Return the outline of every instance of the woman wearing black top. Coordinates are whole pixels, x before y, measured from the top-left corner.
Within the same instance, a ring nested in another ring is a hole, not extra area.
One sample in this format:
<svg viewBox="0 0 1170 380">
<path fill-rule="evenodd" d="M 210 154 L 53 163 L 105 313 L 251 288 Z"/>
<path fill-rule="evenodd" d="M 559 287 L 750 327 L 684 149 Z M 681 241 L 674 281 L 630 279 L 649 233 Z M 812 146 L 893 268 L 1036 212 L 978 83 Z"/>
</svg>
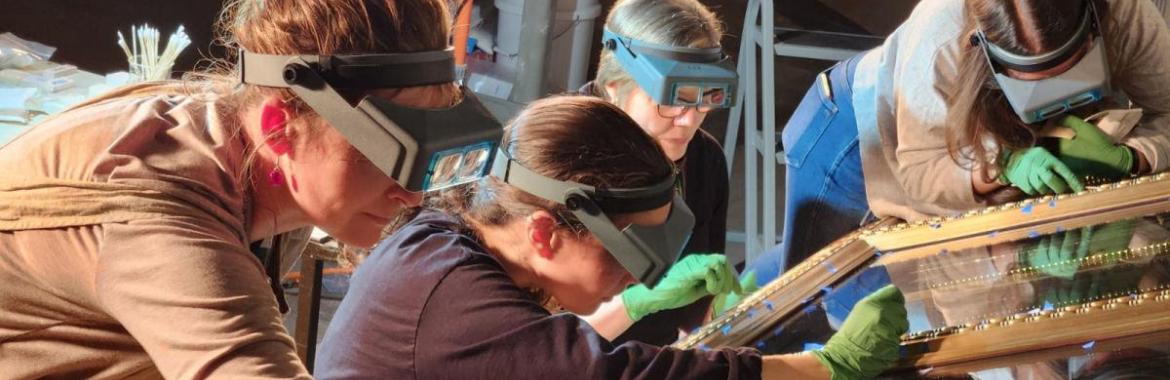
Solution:
<svg viewBox="0 0 1170 380">
<path fill-rule="evenodd" d="M 699 128 L 711 108 L 667 106 L 658 104 L 637 81 L 611 50 L 604 49 L 600 58 L 596 80 L 581 88 L 581 93 L 607 99 L 622 109 L 647 133 L 652 136 L 669 158 L 677 164 L 681 172 L 679 190 L 697 219 L 690 240 L 682 256 L 708 253 L 718 254 L 718 260 L 724 260 L 729 182 L 729 170 L 720 145 L 712 136 Z M 719 46 L 723 30 L 716 15 L 696 0 L 621 0 L 614 5 L 604 26 L 614 34 L 649 43 L 677 47 L 711 48 Z M 600 332 L 617 343 L 633 340 L 660 345 L 668 344 L 678 339 L 681 331 L 690 331 L 703 323 L 711 304 L 711 297 L 673 300 L 677 306 L 663 310 L 643 307 L 637 293 L 628 293 L 604 305 L 597 313 L 586 318 Z"/>
<path fill-rule="evenodd" d="M 633 378 L 676 379 L 755 378 L 847 379 L 872 377 L 897 359 L 899 337 L 907 327 L 902 296 L 893 288 L 885 289 L 859 303 L 838 334 L 822 350 L 807 354 L 762 357 L 754 348 L 727 348 L 707 351 L 671 349 L 632 341 L 615 347 L 575 314 L 550 312 L 554 307 L 574 313 L 589 313 L 636 281 L 607 247 L 611 244 L 578 216 L 582 211 L 520 189 L 514 179 L 500 179 L 495 169 L 491 177 L 432 196 L 421 211 L 414 213 L 359 266 L 347 294 L 326 334 L 317 363 L 317 378 L 457 379 L 478 378 L 533 379 L 620 379 Z M 605 101 L 588 97 L 557 97 L 534 102 L 506 128 L 499 159 L 508 164 L 505 178 L 522 169 L 541 181 L 597 188 L 588 199 L 624 189 L 643 189 L 673 181 L 674 167 L 654 141 L 620 110 Z M 616 212 L 597 200 L 601 212 L 615 228 L 653 228 L 672 225 L 678 208 L 668 197 L 633 212 Z M 673 195 L 669 186 L 658 191 Z M 660 283 L 670 280 L 673 270 Z"/>
</svg>

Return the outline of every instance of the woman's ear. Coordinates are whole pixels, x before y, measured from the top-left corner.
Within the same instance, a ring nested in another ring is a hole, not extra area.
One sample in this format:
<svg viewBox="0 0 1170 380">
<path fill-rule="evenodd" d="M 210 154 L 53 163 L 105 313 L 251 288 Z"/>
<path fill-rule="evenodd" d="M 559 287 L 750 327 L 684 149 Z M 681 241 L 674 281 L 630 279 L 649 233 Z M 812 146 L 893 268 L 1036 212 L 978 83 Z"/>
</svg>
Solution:
<svg viewBox="0 0 1170 380">
<path fill-rule="evenodd" d="M 527 225 L 527 233 L 528 241 L 532 248 L 544 259 L 552 259 L 559 248 L 560 242 L 555 235 L 556 227 L 556 220 L 549 212 L 541 210 L 534 213 L 529 217 Z"/>
<path fill-rule="evenodd" d="M 616 104 L 618 97 L 618 85 L 614 80 L 604 85 L 604 89 L 608 95 L 608 99 Z"/>
<path fill-rule="evenodd" d="M 261 108 L 260 117 L 260 125 L 264 138 L 264 145 L 278 155 L 282 155 L 292 152 L 291 135 L 290 131 L 287 127 L 292 109 L 287 103 L 278 97 L 274 96 L 266 98 Z"/>
</svg>

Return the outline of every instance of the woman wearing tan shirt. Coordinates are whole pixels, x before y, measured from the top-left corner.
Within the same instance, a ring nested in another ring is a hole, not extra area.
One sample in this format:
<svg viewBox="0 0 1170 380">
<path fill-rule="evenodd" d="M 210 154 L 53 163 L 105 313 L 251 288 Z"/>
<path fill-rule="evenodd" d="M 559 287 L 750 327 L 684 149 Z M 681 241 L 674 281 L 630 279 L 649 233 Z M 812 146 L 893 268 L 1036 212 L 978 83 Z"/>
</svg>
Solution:
<svg viewBox="0 0 1170 380">
<path fill-rule="evenodd" d="M 5 378 L 309 378 L 285 329 L 264 265 L 249 251 L 249 243 L 315 225 L 346 243 L 367 247 L 376 242 L 383 227 L 404 207 L 418 204 L 420 196 L 386 175 L 382 164 L 326 120 L 298 90 L 237 84 L 258 82 L 237 66 L 229 73 L 186 84 L 150 84 L 123 89 L 53 117 L 0 149 L 0 311 L 0 373 Z M 221 21 L 230 48 L 257 54 L 303 54 L 309 56 L 443 51 L 448 48 L 449 18 L 444 0 L 264 0 L 234 2 Z M 446 83 L 363 91 L 343 87 L 342 95 L 362 95 L 403 107 L 445 107 L 459 102 L 459 91 L 449 78 Z"/>
</svg>

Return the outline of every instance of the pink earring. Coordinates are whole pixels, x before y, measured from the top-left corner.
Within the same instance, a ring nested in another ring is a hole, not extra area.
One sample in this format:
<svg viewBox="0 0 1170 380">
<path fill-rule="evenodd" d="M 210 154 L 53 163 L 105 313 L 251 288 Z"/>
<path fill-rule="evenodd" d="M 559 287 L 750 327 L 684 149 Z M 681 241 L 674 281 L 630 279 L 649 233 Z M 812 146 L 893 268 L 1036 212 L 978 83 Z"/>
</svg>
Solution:
<svg viewBox="0 0 1170 380">
<path fill-rule="evenodd" d="M 268 180 L 269 184 L 275 187 L 284 186 L 285 182 L 284 176 L 281 170 L 277 167 L 272 170 L 268 173 Z"/>
</svg>

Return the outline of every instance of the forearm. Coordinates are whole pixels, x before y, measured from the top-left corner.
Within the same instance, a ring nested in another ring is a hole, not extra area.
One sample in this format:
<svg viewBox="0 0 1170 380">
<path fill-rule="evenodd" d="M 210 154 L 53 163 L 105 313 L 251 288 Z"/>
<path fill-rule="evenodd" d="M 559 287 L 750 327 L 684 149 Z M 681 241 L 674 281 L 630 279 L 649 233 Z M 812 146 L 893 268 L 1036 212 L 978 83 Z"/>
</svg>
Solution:
<svg viewBox="0 0 1170 380">
<path fill-rule="evenodd" d="M 610 341 L 614 340 L 632 326 L 634 322 L 629 316 L 622 298 L 619 296 L 603 304 L 591 315 L 585 315 L 579 316 L 584 320 L 591 325 L 598 334 Z"/>
<path fill-rule="evenodd" d="M 819 362 L 813 354 L 805 353 L 782 355 L 768 355 L 763 357 L 761 380 L 800 379 L 810 379 L 814 380 L 821 379 L 830 380 L 830 374 L 827 368 Z"/>
</svg>

